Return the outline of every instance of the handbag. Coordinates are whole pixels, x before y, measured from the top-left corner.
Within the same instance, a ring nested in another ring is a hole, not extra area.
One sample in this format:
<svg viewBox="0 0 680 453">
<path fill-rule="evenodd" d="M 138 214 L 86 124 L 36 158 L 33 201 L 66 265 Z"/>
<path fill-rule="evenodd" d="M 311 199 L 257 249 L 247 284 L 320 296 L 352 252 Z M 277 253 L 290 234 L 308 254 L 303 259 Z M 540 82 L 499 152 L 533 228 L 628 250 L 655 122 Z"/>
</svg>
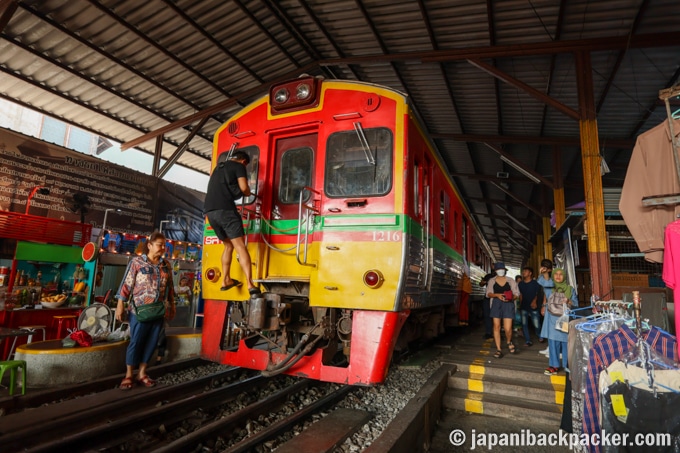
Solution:
<svg viewBox="0 0 680 453">
<path fill-rule="evenodd" d="M 565 311 L 565 307 L 568 307 L 569 299 L 563 292 L 553 291 L 547 301 L 547 309 L 550 314 L 554 316 L 562 316 Z"/>
<path fill-rule="evenodd" d="M 141 306 L 134 305 L 134 308 L 137 319 L 137 321 L 142 322 L 150 322 L 155 321 L 164 317 L 165 315 L 165 303 L 162 301 L 157 301 L 152 303 L 140 305 Z"/>
</svg>

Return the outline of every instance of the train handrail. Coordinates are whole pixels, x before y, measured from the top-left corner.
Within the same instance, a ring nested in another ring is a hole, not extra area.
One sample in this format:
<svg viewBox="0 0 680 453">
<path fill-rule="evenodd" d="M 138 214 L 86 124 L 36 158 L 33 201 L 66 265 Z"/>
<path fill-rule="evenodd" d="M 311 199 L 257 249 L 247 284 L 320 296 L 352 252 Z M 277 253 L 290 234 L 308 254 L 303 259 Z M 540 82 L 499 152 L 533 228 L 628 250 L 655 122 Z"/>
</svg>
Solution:
<svg viewBox="0 0 680 453">
<path fill-rule="evenodd" d="M 304 203 L 304 195 L 306 190 L 312 194 L 319 194 L 319 192 L 309 187 L 305 186 L 300 190 L 300 196 L 298 214 L 298 227 L 296 245 L 296 259 L 299 264 L 304 266 L 317 267 L 313 264 L 307 263 L 307 256 L 310 225 L 311 223 L 313 229 L 313 221 L 314 215 L 318 215 L 319 211 L 313 205 L 311 206 Z M 300 259 L 301 237 L 302 233 L 303 213 L 303 207 L 305 210 L 305 214 L 307 214 L 307 218 L 305 222 L 304 252 L 304 257 L 302 261 Z"/>
<path fill-rule="evenodd" d="M 250 229 L 251 217 L 251 213 L 255 219 L 262 216 L 257 208 L 254 210 L 246 206 L 245 201 L 246 197 L 244 195 L 241 199 L 241 216 L 243 217 L 245 212 L 246 227 L 244 228 L 245 232 L 245 245 L 247 248 L 248 242 L 248 230 Z M 257 200 L 257 197 L 254 199 Z"/>
</svg>

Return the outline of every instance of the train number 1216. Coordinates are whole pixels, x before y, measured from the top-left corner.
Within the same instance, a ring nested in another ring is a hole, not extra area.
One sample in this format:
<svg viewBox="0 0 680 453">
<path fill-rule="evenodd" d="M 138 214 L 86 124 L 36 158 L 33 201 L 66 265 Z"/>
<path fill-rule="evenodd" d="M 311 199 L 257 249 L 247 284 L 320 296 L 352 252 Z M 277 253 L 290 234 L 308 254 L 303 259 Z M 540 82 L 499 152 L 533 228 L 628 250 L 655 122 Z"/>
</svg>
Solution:
<svg viewBox="0 0 680 453">
<path fill-rule="evenodd" d="M 382 242 L 392 242 L 401 240 L 401 231 L 373 231 L 373 241 Z"/>
</svg>

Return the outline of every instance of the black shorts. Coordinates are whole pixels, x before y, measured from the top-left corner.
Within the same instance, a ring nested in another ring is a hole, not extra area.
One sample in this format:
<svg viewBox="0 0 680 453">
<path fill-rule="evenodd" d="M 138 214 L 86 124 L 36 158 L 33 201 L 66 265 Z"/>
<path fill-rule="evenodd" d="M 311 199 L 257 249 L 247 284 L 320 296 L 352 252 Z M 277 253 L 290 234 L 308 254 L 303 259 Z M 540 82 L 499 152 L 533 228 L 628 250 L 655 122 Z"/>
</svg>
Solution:
<svg viewBox="0 0 680 453">
<path fill-rule="evenodd" d="M 206 213 L 208 220 L 216 235 L 221 241 L 243 237 L 245 234 L 242 217 L 238 213 L 237 211 L 225 210 L 217 210 Z"/>
</svg>

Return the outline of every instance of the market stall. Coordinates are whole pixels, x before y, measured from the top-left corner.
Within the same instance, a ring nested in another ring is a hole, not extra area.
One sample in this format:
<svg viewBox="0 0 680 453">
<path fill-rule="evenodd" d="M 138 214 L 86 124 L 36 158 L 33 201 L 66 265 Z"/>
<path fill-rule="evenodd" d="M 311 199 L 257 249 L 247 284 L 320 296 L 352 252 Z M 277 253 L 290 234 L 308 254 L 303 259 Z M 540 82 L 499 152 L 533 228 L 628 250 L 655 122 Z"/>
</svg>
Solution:
<svg viewBox="0 0 680 453">
<path fill-rule="evenodd" d="M 93 267 L 84 262 L 81 255 L 83 245 L 90 238 L 91 225 L 10 212 L 0 211 L 0 238 L 16 240 L 14 257 L 9 266 L 4 266 L 7 270 L 0 287 L 0 327 L 17 329 L 21 326 L 45 326 L 47 339 L 57 337 L 57 324 L 54 320 L 54 316 L 75 316 L 76 321 L 81 309 L 89 303 L 88 295 L 94 274 Z M 0 356 L 6 357 L 12 344 L 5 342 L 1 347 Z M 24 344 L 27 338 L 19 337 L 16 345 Z"/>
<path fill-rule="evenodd" d="M 126 267 L 131 257 L 143 253 L 147 237 L 142 235 L 120 233 L 113 231 L 104 231 L 101 243 L 96 259 L 96 276 L 94 287 L 94 300 L 108 304 L 111 308 L 115 308 L 116 302 L 115 297 L 125 272 Z M 200 272 L 201 245 L 184 241 L 167 240 L 165 257 L 171 264 L 173 271 L 173 279 L 176 296 L 176 315 L 170 325 L 174 327 L 192 327 L 200 298 L 199 286 L 194 284 Z"/>
</svg>

